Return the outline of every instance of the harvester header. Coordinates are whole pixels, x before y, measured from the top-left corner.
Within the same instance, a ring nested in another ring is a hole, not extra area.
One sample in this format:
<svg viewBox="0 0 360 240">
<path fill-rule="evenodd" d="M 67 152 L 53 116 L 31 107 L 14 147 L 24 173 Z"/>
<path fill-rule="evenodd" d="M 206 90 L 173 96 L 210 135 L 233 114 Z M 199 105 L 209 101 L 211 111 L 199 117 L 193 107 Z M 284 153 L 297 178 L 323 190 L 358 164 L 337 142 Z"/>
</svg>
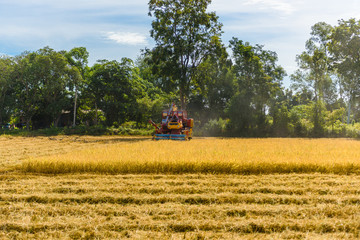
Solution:
<svg viewBox="0 0 360 240">
<path fill-rule="evenodd" d="M 160 127 L 155 123 L 151 120 L 148 121 L 155 127 L 154 140 L 188 140 L 192 139 L 192 130 L 194 122 L 192 118 L 187 118 L 187 111 L 183 110 L 178 110 L 175 104 L 172 104 L 169 110 L 162 110 L 162 119 Z"/>
</svg>

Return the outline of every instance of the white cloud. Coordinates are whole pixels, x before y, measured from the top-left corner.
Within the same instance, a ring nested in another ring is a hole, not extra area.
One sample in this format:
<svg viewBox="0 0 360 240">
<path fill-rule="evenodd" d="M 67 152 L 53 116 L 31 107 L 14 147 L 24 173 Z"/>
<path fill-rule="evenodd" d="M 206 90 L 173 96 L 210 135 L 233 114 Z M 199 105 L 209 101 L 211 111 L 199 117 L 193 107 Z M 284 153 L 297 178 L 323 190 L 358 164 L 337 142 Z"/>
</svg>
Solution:
<svg viewBox="0 0 360 240">
<path fill-rule="evenodd" d="M 274 13 L 282 15 L 290 15 L 297 11 L 299 6 L 303 4 L 302 0 L 243 0 L 239 1 L 229 0 L 213 0 L 212 4 L 211 4 L 209 10 L 221 13 L 254 13 L 267 12 Z"/>
<path fill-rule="evenodd" d="M 295 10 L 295 9 L 291 4 L 286 2 L 282 0 L 249 0 L 245 2 L 244 5 L 256 5 L 260 7 L 260 9 L 265 10 L 269 9 L 272 10 L 280 11 L 281 13 L 288 14 L 292 14 Z"/>
<path fill-rule="evenodd" d="M 147 44 L 147 41 L 146 36 L 143 35 L 139 33 L 123 32 L 107 32 L 106 35 L 107 39 L 114 41 L 120 44 L 129 45 L 142 45 Z"/>
</svg>

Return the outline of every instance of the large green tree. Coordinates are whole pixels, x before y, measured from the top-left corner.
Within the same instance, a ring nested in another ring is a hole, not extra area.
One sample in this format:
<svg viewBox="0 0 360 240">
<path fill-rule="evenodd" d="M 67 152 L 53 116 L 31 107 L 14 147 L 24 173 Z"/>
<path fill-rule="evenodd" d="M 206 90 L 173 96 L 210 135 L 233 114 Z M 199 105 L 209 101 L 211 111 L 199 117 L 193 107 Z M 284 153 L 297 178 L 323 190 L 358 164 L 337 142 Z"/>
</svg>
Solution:
<svg viewBox="0 0 360 240">
<path fill-rule="evenodd" d="M 215 56 L 208 59 L 199 65 L 195 75 L 194 74 L 195 83 L 190 96 L 188 107 L 189 113 L 197 120 L 197 124 L 204 124 L 211 119 L 215 120 L 221 118 L 226 118 L 224 110 L 227 106 L 231 98 L 235 92 L 235 76 L 232 70 L 232 64 L 225 49 L 223 49 L 223 53 L 219 56 Z"/>
<path fill-rule="evenodd" d="M 36 53 L 24 53 L 14 58 L 16 63 L 14 71 L 15 89 L 16 104 L 17 112 L 23 117 L 25 121 L 26 127 L 29 131 L 31 125 L 31 121 L 36 112 L 40 107 L 40 102 L 39 104 L 41 98 L 40 94 L 41 88 L 41 79 L 42 78 L 38 77 L 40 70 L 38 66 L 34 63 L 37 55 Z"/>
<path fill-rule="evenodd" d="M 41 84 L 42 88 L 41 91 L 45 112 L 47 114 L 51 117 L 52 123 L 57 128 L 62 112 L 68 109 L 71 103 L 71 99 L 69 97 L 69 87 L 72 82 L 80 78 L 80 76 L 77 71 L 70 66 L 65 56 L 59 52 L 57 52 L 52 49 L 48 47 L 46 47 L 37 51 L 37 56 L 34 62 L 39 68 L 40 71 L 38 76 L 41 80 Z"/>
<path fill-rule="evenodd" d="M 98 109 L 101 109 L 104 113 L 106 117 L 106 124 L 110 126 L 115 123 L 120 124 L 135 119 L 137 111 L 137 100 L 147 95 L 144 91 L 145 87 L 144 83 L 140 77 L 139 77 L 132 60 L 124 57 L 120 62 L 103 60 L 99 61 L 90 69 L 89 78 L 86 85 L 87 96 L 89 100 L 89 103 L 93 105 L 97 115 Z M 94 121 L 97 123 L 97 119 Z"/>
<path fill-rule="evenodd" d="M 330 104 L 336 101 L 336 88 L 332 78 L 333 72 L 328 48 L 330 40 L 330 35 L 333 27 L 323 22 L 320 22 L 312 26 L 311 37 L 306 43 L 306 51 L 297 56 L 297 62 L 300 69 L 295 72 L 291 77 L 292 82 L 292 88 L 298 91 L 300 89 L 307 89 L 311 90 L 314 94 L 311 105 L 312 116 L 311 120 L 313 125 L 313 135 L 318 137 L 323 135 L 324 121 L 323 117 L 325 109 L 324 107 L 325 99 L 329 105 Z"/>
<path fill-rule="evenodd" d="M 81 88 L 83 84 L 85 77 L 86 74 L 88 70 L 88 63 L 89 53 L 85 47 L 76 47 L 65 53 L 65 55 L 72 68 L 70 72 L 73 73 L 70 75 L 74 77 L 71 78 L 71 83 L 74 95 L 73 121 L 73 126 L 77 125 L 76 124 L 77 103 L 78 101 L 78 93 L 79 87 Z M 78 73 L 79 71 L 80 75 Z"/>
<path fill-rule="evenodd" d="M 355 106 L 355 103 L 359 102 L 360 90 L 360 55 L 359 51 L 360 47 L 360 20 L 350 19 L 348 20 L 341 20 L 338 22 L 338 26 L 334 27 L 334 28 L 330 37 L 331 40 L 329 49 L 333 57 L 334 63 L 338 73 L 340 74 L 341 78 L 342 89 L 347 96 L 348 102 L 348 121 L 349 123 L 351 105 Z"/>
<path fill-rule="evenodd" d="M 330 99 L 334 88 L 331 76 L 332 74 L 330 62 L 330 57 L 328 51 L 329 36 L 332 30 L 331 26 L 323 22 L 321 22 L 312 26 L 311 37 L 306 43 L 306 50 L 297 56 L 297 62 L 300 69 L 296 73 L 291 76 L 293 83 L 292 87 L 297 90 L 297 89 L 308 88 L 312 90 L 314 94 L 314 101 L 324 101 L 327 95 Z"/>
<path fill-rule="evenodd" d="M 168 86 L 178 91 L 182 109 L 186 108 L 186 104 L 193 86 L 193 77 L 198 66 L 210 55 L 214 54 L 220 45 L 221 26 L 223 25 L 218 22 L 218 18 L 214 12 L 207 12 L 207 8 L 212 0 L 149 0 L 149 15 L 154 17 L 155 19 L 152 23 L 151 37 L 155 40 L 155 47 L 151 50 L 151 55 L 154 65 L 159 72 L 164 76 L 170 77 L 167 80 L 171 82 Z"/>
<path fill-rule="evenodd" d="M 277 56 L 275 52 L 264 50 L 262 46 L 258 45 L 252 46 L 248 43 L 233 37 L 230 44 L 233 54 L 233 70 L 236 76 L 237 90 L 230 103 L 227 111 L 230 118 L 232 127 L 241 135 L 251 135 L 249 134 L 263 135 L 266 130 L 266 111 L 269 106 L 269 100 L 274 97 L 280 86 L 282 80 L 285 75 L 285 71 L 281 66 L 277 65 Z"/>
<path fill-rule="evenodd" d="M 13 76 L 15 81 L 16 105 L 18 112 L 24 119 L 29 130 L 32 119 L 35 115 L 39 116 L 38 122 L 41 122 L 40 126 L 47 127 L 51 124 L 57 126 L 63 110 L 67 110 L 71 103 L 69 97 L 69 83 L 71 79 L 79 78 L 79 74 L 70 67 L 68 61 L 62 53 L 55 51 L 48 46 L 35 52 L 25 53 L 15 58 L 16 63 Z"/>
<path fill-rule="evenodd" d="M 13 71 L 14 64 L 13 60 L 9 57 L 0 57 L 0 125 L 2 125 L 3 121 L 3 117 L 9 110 L 7 107 L 9 106 L 8 101 L 10 101 L 9 97 L 9 93 L 11 90 L 12 84 L 12 80 L 11 76 Z"/>
</svg>

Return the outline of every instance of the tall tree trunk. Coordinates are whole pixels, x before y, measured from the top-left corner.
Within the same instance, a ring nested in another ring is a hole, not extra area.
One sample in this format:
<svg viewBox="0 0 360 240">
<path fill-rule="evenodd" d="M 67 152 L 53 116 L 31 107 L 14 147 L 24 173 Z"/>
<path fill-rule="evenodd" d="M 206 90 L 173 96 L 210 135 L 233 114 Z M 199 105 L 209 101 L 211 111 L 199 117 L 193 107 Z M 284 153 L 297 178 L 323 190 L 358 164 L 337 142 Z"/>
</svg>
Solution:
<svg viewBox="0 0 360 240">
<path fill-rule="evenodd" d="M 96 114 L 95 119 L 95 125 L 98 125 L 98 109 L 96 101 L 95 103 L 95 116 Z"/>
<path fill-rule="evenodd" d="M 347 120 L 347 124 L 350 124 L 350 118 L 351 104 L 351 97 L 350 97 L 348 105 L 348 113 Z"/>
<path fill-rule="evenodd" d="M 2 110 L 4 109 L 3 106 L 4 106 L 5 94 L 2 94 L 2 96 L 0 100 L 1 104 L 0 105 L 0 127 L 1 129 L 2 122 L 3 118 L 2 120 Z"/>
<path fill-rule="evenodd" d="M 75 94 L 74 105 L 74 109 L 73 122 L 72 126 L 75 127 L 76 125 L 76 117 L 77 103 L 77 87 L 75 87 Z"/>
<path fill-rule="evenodd" d="M 54 127 L 58 127 L 59 121 L 61 117 L 61 112 L 56 118 L 54 122 Z"/>
<path fill-rule="evenodd" d="M 28 132 L 30 129 L 30 125 L 31 117 L 30 118 L 26 118 L 26 128 Z"/>
<path fill-rule="evenodd" d="M 182 90 L 180 90 L 180 96 L 181 106 L 181 110 L 186 110 L 186 96 L 184 95 L 184 91 Z"/>
<path fill-rule="evenodd" d="M 3 107 L 1 105 L 0 108 L 0 128 L 1 130 L 2 120 L 2 111 Z"/>
</svg>

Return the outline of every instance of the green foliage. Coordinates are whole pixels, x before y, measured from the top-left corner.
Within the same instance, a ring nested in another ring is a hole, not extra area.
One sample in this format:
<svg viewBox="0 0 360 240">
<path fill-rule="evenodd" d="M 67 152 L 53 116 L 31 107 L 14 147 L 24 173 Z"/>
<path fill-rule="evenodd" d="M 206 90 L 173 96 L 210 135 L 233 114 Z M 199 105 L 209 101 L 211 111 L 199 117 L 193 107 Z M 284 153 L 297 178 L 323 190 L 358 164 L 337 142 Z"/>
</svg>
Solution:
<svg viewBox="0 0 360 240">
<path fill-rule="evenodd" d="M 120 126 L 114 127 L 107 127 L 99 125 L 97 126 L 89 126 L 79 125 L 75 127 L 56 127 L 34 130 L 30 131 L 25 129 L 18 129 L 8 130 L 0 129 L 0 135 L 24 136 L 25 137 L 46 136 L 69 135 L 90 135 L 94 136 L 105 135 L 124 135 L 126 136 L 131 135 L 146 136 L 150 136 L 154 129 L 144 128 L 138 128 L 136 122 L 127 122 Z"/>
<path fill-rule="evenodd" d="M 231 128 L 231 132 L 236 135 L 240 134 L 244 136 L 249 136 L 251 133 L 251 129 L 252 125 L 254 122 L 254 116 L 252 113 L 254 110 L 250 104 L 248 99 L 244 96 L 240 94 L 236 94 L 232 98 L 226 111 L 230 119 L 229 128 Z"/>
<path fill-rule="evenodd" d="M 73 117 L 73 122 L 72 126 L 76 126 L 76 118 L 78 102 L 78 97 L 79 93 L 78 92 L 79 88 L 83 89 L 84 85 L 84 81 L 86 77 L 85 75 L 86 75 L 89 69 L 87 65 L 88 64 L 88 60 L 89 54 L 86 48 L 84 47 L 77 47 L 79 48 L 75 48 L 71 49 L 68 53 L 64 53 L 69 63 L 72 67 L 71 71 L 72 73 L 71 84 L 70 89 L 73 89 L 74 100 Z"/>
<path fill-rule="evenodd" d="M 337 70 L 344 78 L 345 81 L 343 83 L 346 91 L 353 92 L 351 93 L 359 92 L 359 87 L 357 82 L 360 75 L 360 70 L 358 66 L 359 61 L 358 50 L 360 47 L 360 21 L 353 19 L 345 20 L 340 20 L 338 23 L 339 25 L 335 27 L 331 33 L 329 46 L 329 49 L 332 54 L 334 58 L 334 63 Z"/>
<path fill-rule="evenodd" d="M 331 100 L 334 91 L 336 91 L 332 82 L 331 76 L 333 73 L 330 63 L 330 57 L 328 53 L 328 48 L 329 36 L 332 30 L 330 25 L 321 22 L 316 24 L 312 27 L 311 38 L 306 43 L 306 51 L 297 56 L 297 62 L 300 69 L 291 76 L 293 83 L 292 87 L 296 90 L 307 88 L 311 90 L 314 94 L 314 101 L 327 99 Z"/>
<path fill-rule="evenodd" d="M 159 97 L 154 100 L 151 100 L 150 97 L 146 96 L 146 97 L 139 99 L 137 99 L 137 106 L 136 119 L 139 124 L 144 125 L 148 125 L 148 120 L 151 119 L 156 122 L 160 122 L 161 120 L 161 113 L 164 108 L 165 103 L 165 99 Z"/>
<path fill-rule="evenodd" d="M 122 123 L 127 121 L 133 119 L 136 113 L 137 98 L 145 97 L 146 93 L 144 92 L 145 88 L 144 81 L 138 77 L 137 73 L 134 69 L 135 67 L 131 59 L 123 58 L 121 62 L 102 60 L 95 64 L 90 70 L 87 86 L 89 102 L 95 105 L 95 111 L 96 115 L 98 108 L 102 109 L 106 118 L 106 124 L 110 126 L 115 122 Z M 98 116 L 96 116 L 95 122 L 98 123 Z"/>
<path fill-rule="evenodd" d="M 283 103 L 282 105 L 277 107 L 277 108 L 272 109 L 272 114 L 271 112 L 272 120 L 271 131 L 273 136 L 280 137 L 288 137 L 289 135 L 289 131 L 290 115 L 289 111 L 286 105 Z"/>
<path fill-rule="evenodd" d="M 150 82 L 140 77 L 140 69 L 136 67 L 130 59 L 123 58 L 120 62 L 103 60 L 99 61 L 91 69 L 87 65 L 88 53 L 85 48 L 74 48 L 69 52 L 63 51 L 57 52 L 48 47 L 34 52 L 26 52 L 14 58 L 6 57 L 0 59 L 1 80 L 0 97 L 0 115 L 1 125 L 8 123 L 12 119 L 15 124 L 22 123 L 26 125 L 27 130 L 52 127 L 53 132 L 59 126 L 75 126 L 76 122 L 85 125 L 89 129 L 100 124 L 107 126 L 117 125 L 117 127 L 128 121 L 136 121 L 138 127 L 145 126 L 149 117 L 158 120 L 164 104 L 168 102 L 172 94 L 165 95 L 162 90 L 156 87 Z M 115 132 L 119 132 L 133 134 L 134 131 L 129 128 L 124 128 Z M 88 130 L 80 130 L 81 133 Z M 78 130 L 71 130 L 77 132 Z"/>
<path fill-rule="evenodd" d="M 84 104 L 78 109 L 77 113 L 78 112 L 77 116 L 79 120 L 80 124 L 87 126 L 101 125 L 105 123 L 105 117 L 104 112 L 98 109 L 97 111 L 93 109 L 89 106 L 85 104 Z"/>
<path fill-rule="evenodd" d="M 326 109 L 323 102 L 319 101 L 315 102 L 313 102 L 310 106 L 310 110 L 308 114 L 309 116 L 309 118 L 313 126 L 312 131 L 312 136 L 315 137 L 320 137 L 324 136 L 325 119 Z"/>
<path fill-rule="evenodd" d="M 235 92 L 235 78 L 234 73 L 231 67 L 231 62 L 224 48 L 220 58 L 214 57 L 208 59 L 198 66 L 198 68 L 194 77 L 196 83 L 190 97 L 187 109 L 189 113 L 194 119 L 198 120 L 197 124 L 202 126 L 211 119 L 225 118 L 226 116 L 223 110 L 226 108 Z"/>
<path fill-rule="evenodd" d="M 70 81 L 75 80 L 79 78 L 78 70 L 69 67 L 67 60 L 63 54 L 55 51 L 48 46 L 33 53 L 26 53 L 15 58 L 14 79 L 14 93 L 16 100 L 16 107 L 18 112 L 25 121 L 28 130 L 35 115 L 41 116 L 41 122 L 40 126 L 48 126 L 52 123 L 53 126 L 57 126 L 62 112 L 70 106 L 69 91 L 69 85 Z"/>
<path fill-rule="evenodd" d="M 310 127 L 311 129 L 309 122 L 306 117 L 307 117 L 308 108 L 310 108 L 306 105 L 299 105 L 294 107 L 290 110 L 289 117 L 290 118 L 289 129 L 291 136 L 296 137 L 296 136 L 300 137 L 304 137 L 308 136 L 310 132 Z"/>
<path fill-rule="evenodd" d="M 282 80 L 286 74 L 283 68 L 277 64 L 278 58 L 276 52 L 265 50 L 263 45 L 252 45 L 237 38 L 230 40 L 231 57 L 220 39 L 222 26 L 214 12 L 206 12 L 211 0 L 149 0 L 149 15 L 153 17 L 151 36 L 155 41 L 155 48 L 144 50 L 135 63 L 130 59 L 123 57 L 120 61 L 98 60 L 92 67 L 88 66 L 89 52 L 83 47 L 77 47 L 67 51 L 56 51 L 48 47 L 32 52 L 25 52 L 17 57 L 0 57 L 0 125 L 4 125 L 3 131 L 28 134 L 30 129 L 44 129 L 44 134 L 148 134 L 151 130 L 147 119 L 161 122 L 161 111 L 173 102 L 188 110 L 188 116 L 195 120 L 195 135 L 261 137 L 271 136 L 284 137 L 359 137 L 360 99 L 359 71 L 360 21 L 353 19 L 339 21 L 336 27 L 323 22 L 317 23 L 311 28 L 310 38 L 306 43 L 306 50 L 297 56 L 298 69 L 291 76 L 292 83 L 290 89 L 282 88 Z M 10 124 L 16 124 L 15 129 L 8 130 Z M 23 124 L 28 131 L 21 130 Z"/>
<path fill-rule="evenodd" d="M 336 137 L 347 136 L 348 127 L 342 123 L 342 119 L 344 118 L 345 110 L 344 108 L 337 109 L 332 111 L 327 111 L 323 102 L 312 102 L 307 105 L 299 105 L 292 108 L 289 113 L 289 118 L 288 127 L 290 136 L 297 137 Z"/>
<path fill-rule="evenodd" d="M 266 117 L 266 109 L 269 104 L 270 99 L 279 91 L 281 81 L 285 74 L 284 70 L 280 66 L 276 66 L 277 56 L 275 52 L 264 50 L 261 45 L 252 46 L 246 42 L 246 43 L 234 37 L 230 42 L 230 46 L 232 49 L 234 61 L 233 69 L 236 77 L 237 89 L 230 102 L 227 111 L 229 117 L 231 122 L 230 124 L 236 134 L 244 136 L 265 136 L 269 130 L 269 124 Z"/>
<path fill-rule="evenodd" d="M 14 63 L 12 59 L 8 57 L 0 57 L 0 125 L 1 125 L 5 122 L 6 122 L 10 119 L 12 100 L 11 96 L 12 84 L 12 77 L 14 65 Z"/>
<path fill-rule="evenodd" d="M 212 119 L 207 122 L 201 130 L 200 129 L 196 131 L 199 131 L 201 136 L 217 136 L 215 137 L 222 136 L 226 136 L 227 134 L 227 128 L 230 120 L 226 119 L 218 118 L 220 119 Z M 199 133 L 196 134 L 199 135 Z"/>
<path fill-rule="evenodd" d="M 214 12 L 206 12 L 207 8 L 212 0 L 183 1 L 185 0 L 149 0 L 149 15 L 155 18 L 152 23 L 152 29 L 150 32 L 151 37 L 155 40 L 155 46 L 152 50 L 150 55 L 154 64 L 154 70 L 158 70 L 161 75 L 166 76 L 171 83 L 166 85 L 171 87 L 173 91 L 179 90 L 181 106 L 184 109 L 192 87 L 194 86 L 194 81 L 193 77 L 198 66 L 208 57 L 216 53 L 221 46 L 220 39 L 222 24 L 218 23 L 218 18 Z"/>
<path fill-rule="evenodd" d="M 345 109 L 343 108 L 339 108 L 327 113 L 327 116 L 325 117 L 326 125 L 327 128 L 331 128 L 331 133 L 332 131 L 335 135 L 340 134 L 339 129 L 342 129 L 342 126 L 345 125 L 341 122 L 344 117 L 345 113 Z"/>
<path fill-rule="evenodd" d="M 354 115 L 359 116 L 360 111 L 358 107 L 356 107 L 359 101 L 360 88 L 359 81 L 360 72 L 359 63 L 359 56 L 358 52 L 360 47 L 360 21 L 352 18 L 348 20 L 339 20 L 337 25 L 331 33 L 330 37 L 329 50 L 332 56 L 334 67 L 339 75 L 339 84 L 341 84 L 340 92 L 341 96 L 346 98 L 348 102 L 348 124 L 350 121 L 350 112 L 352 111 Z"/>
</svg>

